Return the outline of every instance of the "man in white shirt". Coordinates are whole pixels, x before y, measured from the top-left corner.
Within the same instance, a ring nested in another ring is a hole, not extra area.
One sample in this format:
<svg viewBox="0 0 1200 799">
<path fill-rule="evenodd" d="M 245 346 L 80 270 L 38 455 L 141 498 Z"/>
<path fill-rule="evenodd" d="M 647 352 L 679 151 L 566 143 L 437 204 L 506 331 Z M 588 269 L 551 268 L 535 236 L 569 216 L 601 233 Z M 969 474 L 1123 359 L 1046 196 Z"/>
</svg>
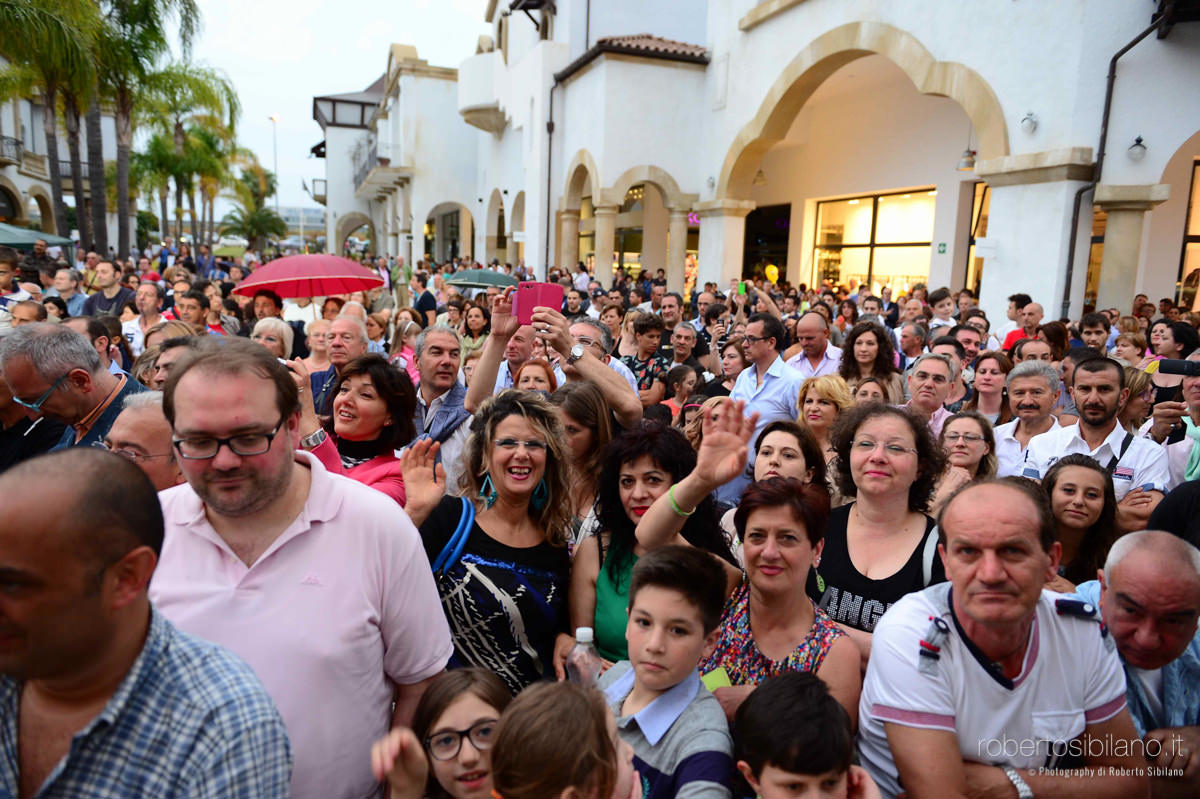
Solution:
<svg viewBox="0 0 1200 799">
<path fill-rule="evenodd" d="M 130 348 L 131 353 L 135 358 L 141 355 L 144 350 L 144 338 L 145 332 L 165 319 L 160 312 L 164 299 L 164 291 L 157 283 L 146 282 L 139 285 L 133 299 L 140 315 L 122 324 L 122 332 Z"/>
<path fill-rule="evenodd" d="M 1010 371 L 1006 378 L 1009 405 L 1017 418 L 994 428 L 998 477 L 1021 476 L 1029 442 L 1036 436 L 1060 427 L 1058 420 L 1051 412 L 1056 403 L 1060 388 L 1059 374 L 1051 365 L 1041 361 L 1033 360 L 1020 363 Z"/>
<path fill-rule="evenodd" d="M 743 339 L 745 357 L 751 364 L 739 374 L 730 395 L 731 399 L 745 401 L 745 415 L 758 414 L 758 421 L 751 441 L 755 441 L 762 430 L 771 422 L 779 420 L 796 420 L 799 414 L 798 401 L 800 388 L 804 379 L 793 369 L 787 367 L 779 354 L 784 334 L 782 322 L 771 314 L 757 313 L 750 317 Z M 718 489 L 716 494 L 719 501 L 736 505 L 750 480 L 743 475 Z M 750 464 L 754 458 L 751 452 Z"/>
<path fill-rule="evenodd" d="M 804 378 L 837 374 L 843 352 L 828 341 L 828 324 L 821 314 L 811 311 L 803 314 L 796 323 L 795 335 L 801 350 L 788 360 L 787 365 L 795 369 Z"/>
<path fill-rule="evenodd" d="M 1151 440 L 1127 433 L 1118 423 L 1117 412 L 1127 399 L 1124 367 L 1113 359 L 1098 357 L 1077 363 L 1073 373 L 1071 391 L 1080 415 L 1078 423 L 1039 435 L 1030 441 L 1022 475 L 1040 480 L 1052 464 L 1064 455 L 1078 453 L 1090 455 L 1111 473 L 1117 502 L 1117 525 L 1122 532 L 1145 529 L 1149 516 L 1162 497 L 1169 479 L 1166 454 L 1162 447 Z"/>
<path fill-rule="evenodd" d="M 591 279 L 586 266 L 582 261 L 577 266 L 577 271 L 573 279 L 573 285 L 582 295 L 587 289 Z"/>
<path fill-rule="evenodd" d="M 951 498 L 940 514 L 941 554 L 949 581 L 903 597 L 883 616 L 876 628 L 859 707 L 861 763 L 887 798 L 903 794 L 914 799 L 975 796 L 1016 797 L 1053 796 L 1123 797 L 1146 796 L 1145 761 L 1126 703 L 1124 673 L 1093 607 L 1042 589 L 1055 574 L 1061 557 L 1053 514 L 1044 492 L 1021 481 L 1010 478 L 970 485 Z M 1064 770 L 1079 761 L 1091 769 Z M 1112 774 L 1108 767 L 1129 770 Z"/>
</svg>

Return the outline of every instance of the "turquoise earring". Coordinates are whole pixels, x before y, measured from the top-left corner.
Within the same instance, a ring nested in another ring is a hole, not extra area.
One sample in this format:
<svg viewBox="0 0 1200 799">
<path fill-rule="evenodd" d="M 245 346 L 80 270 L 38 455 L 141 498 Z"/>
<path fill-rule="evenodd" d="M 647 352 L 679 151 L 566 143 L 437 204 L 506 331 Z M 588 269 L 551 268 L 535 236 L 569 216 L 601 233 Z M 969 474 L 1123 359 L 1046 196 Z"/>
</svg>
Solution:
<svg viewBox="0 0 1200 799">
<path fill-rule="evenodd" d="M 531 503 L 535 510 L 539 511 L 543 509 L 549 497 L 548 488 L 544 478 L 542 478 L 532 494 Z"/>
<path fill-rule="evenodd" d="M 490 479 L 490 474 L 485 474 L 478 496 L 485 501 L 487 509 L 493 506 L 497 498 L 497 491 Z"/>
</svg>

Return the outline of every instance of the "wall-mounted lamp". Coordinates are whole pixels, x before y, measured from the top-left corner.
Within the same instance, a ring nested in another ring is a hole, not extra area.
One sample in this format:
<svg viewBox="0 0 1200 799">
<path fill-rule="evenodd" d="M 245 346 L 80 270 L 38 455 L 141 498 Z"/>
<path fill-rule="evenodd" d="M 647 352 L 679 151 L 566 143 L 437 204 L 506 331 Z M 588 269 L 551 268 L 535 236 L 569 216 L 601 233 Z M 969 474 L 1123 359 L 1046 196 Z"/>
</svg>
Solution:
<svg viewBox="0 0 1200 799">
<path fill-rule="evenodd" d="M 506 195 L 508 194 L 508 190 L 502 190 L 502 194 Z"/>
<path fill-rule="evenodd" d="M 763 186 L 767 184 L 767 179 L 764 172 L 760 168 L 757 172 L 753 180 L 753 185 L 759 186 Z"/>
<path fill-rule="evenodd" d="M 1143 139 L 1140 135 L 1135 138 L 1133 144 L 1127 149 L 1127 154 L 1130 159 L 1136 162 L 1140 161 L 1146 156 L 1147 148 L 1143 141 Z"/>
<path fill-rule="evenodd" d="M 1038 125 L 1038 120 L 1034 112 L 1030 111 L 1018 122 L 1021 128 L 1026 134 L 1030 134 L 1034 133 Z"/>
<path fill-rule="evenodd" d="M 715 178 L 711 176 L 706 180 L 707 186 L 710 190 L 715 188 Z"/>
</svg>

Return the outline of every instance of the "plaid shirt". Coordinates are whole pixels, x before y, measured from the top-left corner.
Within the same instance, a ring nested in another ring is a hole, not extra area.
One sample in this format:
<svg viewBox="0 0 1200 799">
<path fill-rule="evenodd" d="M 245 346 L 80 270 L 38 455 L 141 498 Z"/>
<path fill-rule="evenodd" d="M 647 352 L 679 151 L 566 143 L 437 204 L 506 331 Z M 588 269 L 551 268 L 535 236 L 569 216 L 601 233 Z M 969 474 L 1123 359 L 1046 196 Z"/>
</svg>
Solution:
<svg viewBox="0 0 1200 799">
<path fill-rule="evenodd" d="M 123 797 L 205 797 L 269 799 L 288 796 L 292 759 L 284 725 L 270 698 L 249 667 L 226 650 L 180 632 L 153 608 L 149 630 L 142 652 L 101 713 L 72 738 L 67 755 L 59 762 L 36 794 L 34 799 L 119 799 Z M 0 675 L 0 797 L 15 797 L 19 794 L 18 715 L 22 684 Z"/>
</svg>

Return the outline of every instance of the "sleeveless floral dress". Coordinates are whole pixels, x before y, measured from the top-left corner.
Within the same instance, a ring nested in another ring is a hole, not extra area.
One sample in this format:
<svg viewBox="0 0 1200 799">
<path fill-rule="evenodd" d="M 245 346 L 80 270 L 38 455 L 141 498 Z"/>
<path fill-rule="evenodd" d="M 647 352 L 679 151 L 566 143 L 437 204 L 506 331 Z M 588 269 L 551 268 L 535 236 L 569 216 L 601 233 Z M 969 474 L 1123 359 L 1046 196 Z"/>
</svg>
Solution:
<svg viewBox="0 0 1200 799">
<path fill-rule="evenodd" d="M 813 605 L 814 621 L 809 633 L 783 661 L 774 661 L 762 654 L 755 643 L 750 626 L 749 601 L 749 582 L 745 578 L 727 601 L 723 612 L 721 634 L 713 654 L 699 664 L 702 674 L 724 666 L 732 685 L 756 684 L 783 673 L 792 672 L 816 672 L 822 665 L 824 658 L 835 641 L 846 635 L 823 610 Z"/>
</svg>

